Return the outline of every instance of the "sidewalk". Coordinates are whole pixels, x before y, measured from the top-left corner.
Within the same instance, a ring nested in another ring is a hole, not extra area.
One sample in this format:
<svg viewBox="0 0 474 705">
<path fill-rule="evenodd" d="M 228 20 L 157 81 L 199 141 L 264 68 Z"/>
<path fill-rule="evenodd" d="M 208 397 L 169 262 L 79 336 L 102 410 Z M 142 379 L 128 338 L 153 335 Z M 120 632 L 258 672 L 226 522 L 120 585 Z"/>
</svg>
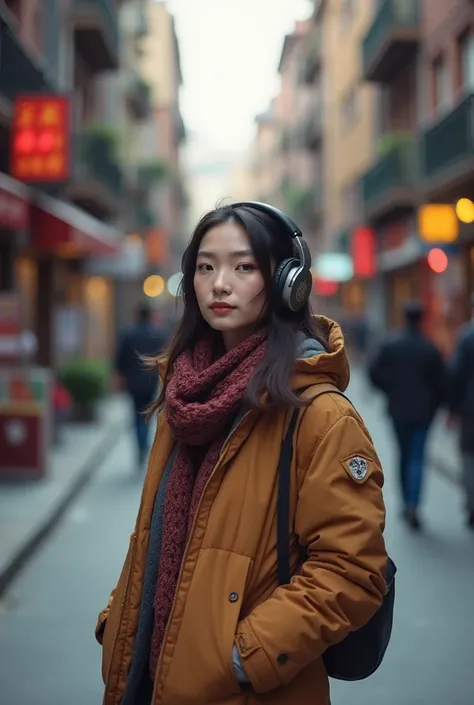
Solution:
<svg viewBox="0 0 474 705">
<path fill-rule="evenodd" d="M 461 483 L 461 461 L 456 430 L 448 430 L 444 424 L 444 415 L 440 414 L 432 431 L 429 452 L 430 460 L 434 468 L 445 475 L 451 480 L 456 483 Z"/>
<path fill-rule="evenodd" d="M 0 596 L 8 583 L 59 520 L 69 505 L 116 443 L 117 438 L 125 429 L 129 420 L 127 400 L 119 395 L 114 395 L 104 400 L 99 411 L 99 421 L 93 424 L 68 424 L 64 429 L 60 445 L 51 451 L 50 474 L 42 480 L 27 482 L 14 482 L 0 481 Z"/>
</svg>

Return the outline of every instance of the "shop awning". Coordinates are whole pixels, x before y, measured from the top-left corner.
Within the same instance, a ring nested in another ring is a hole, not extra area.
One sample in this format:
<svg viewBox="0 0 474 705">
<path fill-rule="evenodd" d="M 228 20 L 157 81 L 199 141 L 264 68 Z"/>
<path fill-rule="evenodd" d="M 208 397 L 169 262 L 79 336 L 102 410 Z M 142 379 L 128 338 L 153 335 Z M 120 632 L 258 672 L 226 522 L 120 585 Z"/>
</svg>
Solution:
<svg viewBox="0 0 474 705">
<path fill-rule="evenodd" d="M 81 256 L 112 256 L 119 253 L 122 235 L 119 231 L 112 227 L 91 216 L 76 206 L 42 194 L 36 193 L 31 208 L 31 240 L 34 247 L 44 251 Z"/>
<path fill-rule="evenodd" d="M 25 185 L 18 181 L 1 172 L 0 173 L 0 229 L 6 229 L 15 231 L 24 229 L 28 227 L 29 219 L 29 190 Z"/>
</svg>

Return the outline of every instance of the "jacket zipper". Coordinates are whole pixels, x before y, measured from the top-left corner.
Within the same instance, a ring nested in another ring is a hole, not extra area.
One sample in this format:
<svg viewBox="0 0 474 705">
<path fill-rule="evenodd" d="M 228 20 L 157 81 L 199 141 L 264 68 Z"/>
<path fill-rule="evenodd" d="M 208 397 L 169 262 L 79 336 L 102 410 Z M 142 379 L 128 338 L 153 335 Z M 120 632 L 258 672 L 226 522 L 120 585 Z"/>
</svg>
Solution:
<svg viewBox="0 0 474 705">
<path fill-rule="evenodd" d="M 185 547 L 173 601 L 167 626 L 164 634 L 160 656 L 157 664 L 151 701 L 151 705 L 155 705 L 156 688 L 163 657 L 163 648 L 167 639 L 171 617 L 174 611 L 179 587 L 181 581 L 183 569 L 185 564 L 190 543 L 191 543 L 202 502 L 211 481 L 218 469 L 232 439 L 234 435 L 251 413 L 251 411 L 246 412 L 237 425 L 228 436 L 222 448 L 215 466 L 205 485 L 201 498 L 197 507 L 188 540 Z"/>
<path fill-rule="evenodd" d="M 111 651 L 110 661 L 106 677 L 106 684 L 108 684 L 115 650 L 120 629 L 121 620 L 128 592 L 135 550 L 136 540 L 136 535 L 131 539 L 132 545 L 130 549 L 130 559 L 128 562 L 128 568 L 126 578 L 125 587 L 120 609 L 120 619 L 115 633 Z"/>
</svg>

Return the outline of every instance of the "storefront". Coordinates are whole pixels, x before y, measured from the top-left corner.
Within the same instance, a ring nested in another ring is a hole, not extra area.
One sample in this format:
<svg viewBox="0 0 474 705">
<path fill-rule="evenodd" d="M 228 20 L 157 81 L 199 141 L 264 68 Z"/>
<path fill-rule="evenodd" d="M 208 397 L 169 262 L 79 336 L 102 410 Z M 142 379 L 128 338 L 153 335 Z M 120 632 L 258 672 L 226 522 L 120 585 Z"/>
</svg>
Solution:
<svg viewBox="0 0 474 705">
<path fill-rule="evenodd" d="M 384 277 L 385 301 L 385 313 L 386 329 L 398 328 L 403 325 L 405 304 L 412 300 L 418 300 L 423 304 L 426 312 L 425 323 L 425 330 L 431 336 L 434 328 L 433 313 L 433 275 L 426 262 L 426 255 L 422 243 L 417 234 L 415 217 L 410 216 L 389 224 L 379 231 L 379 249 L 377 267 L 380 276 Z"/>
<path fill-rule="evenodd" d="M 16 252 L 20 243 L 24 241 L 29 223 L 28 189 L 19 182 L 0 172 L 0 291 L 11 291 L 15 290 L 14 265 Z"/>
<path fill-rule="evenodd" d="M 38 338 L 38 361 L 46 367 L 56 367 L 70 357 L 85 355 L 106 359 L 110 357 L 114 310 L 111 283 L 106 280 L 91 279 L 85 270 L 84 263 L 87 258 L 115 256 L 121 241 L 120 233 L 73 205 L 36 193 L 31 210 L 31 249 L 28 255 L 36 260 L 36 327 Z"/>
</svg>

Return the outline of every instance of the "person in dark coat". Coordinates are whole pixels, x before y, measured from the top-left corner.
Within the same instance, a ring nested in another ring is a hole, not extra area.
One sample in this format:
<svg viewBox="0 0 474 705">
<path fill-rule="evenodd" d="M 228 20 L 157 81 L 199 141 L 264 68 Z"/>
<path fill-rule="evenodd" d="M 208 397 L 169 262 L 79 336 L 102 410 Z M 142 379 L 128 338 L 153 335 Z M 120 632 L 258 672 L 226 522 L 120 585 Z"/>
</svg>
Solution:
<svg viewBox="0 0 474 705">
<path fill-rule="evenodd" d="M 156 396 L 158 383 L 158 371 L 148 368 L 143 357 L 153 358 L 162 351 L 168 341 L 165 331 L 151 325 L 151 309 L 145 304 L 141 304 L 137 310 L 135 324 L 123 332 L 117 348 L 116 361 L 116 371 L 123 381 L 126 390 L 130 396 L 133 404 L 134 421 L 139 467 L 143 466 L 146 460 L 149 448 L 149 436 L 146 410 Z"/>
<path fill-rule="evenodd" d="M 449 403 L 451 415 L 451 420 L 459 420 L 459 436 L 463 475 L 463 482 L 466 499 L 467 523 L 469 528 L 474 529 L 474 294 L 472 294 L 470 302 L 471 306 L 471 319 L 461 331 L 458 339 L 450 366 L 450 396 Z"/>
<path fill-rule="evenodd" d="M 440 352 L 422 333 L 423 307 L 417 302 L 412 302 L 405 307 L 405 316 L 406 324 L 404 330 L 391 335 L 387 341 L 383 344 L 369 367 L 369 373 L 372 384 L 386 395 L 388 403 L 388 412 L 392 422 L 399 449 L 399 469 L 401 494 L 404 508 L 403 516 L 412 529 L 420 529 L 418 510 L 421 497 L 426 445 L 431 425 L 438 410 L 446 401 L 447 377 L 446 367 Z"/>
</svg>

